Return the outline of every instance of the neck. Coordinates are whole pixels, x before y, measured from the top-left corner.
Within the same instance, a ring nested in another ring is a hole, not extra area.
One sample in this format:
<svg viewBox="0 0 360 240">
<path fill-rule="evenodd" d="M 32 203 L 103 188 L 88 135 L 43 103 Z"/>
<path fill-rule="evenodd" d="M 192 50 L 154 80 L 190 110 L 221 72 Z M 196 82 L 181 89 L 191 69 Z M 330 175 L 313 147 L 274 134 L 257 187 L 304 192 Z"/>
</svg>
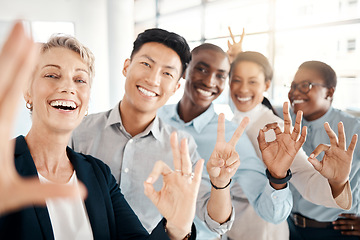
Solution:
<svg viewBox="0 0 360 240">
<path fill-rule="evenodd" d="M 183 98 L 180 100 L 178 110 L 179 117 L 186 123 L 191 121 L 202 114 L 203 113 L 210 107 L 210 105 L 206 107 L 200 106 L 195 104 L 187 98 L 184 95 Z"/>
<path fill-rule="evenodd" d="M 44 128 L 40 128 L 32 127 L 28 133 L 25 138 L 31 154 L 38 172 L 46 178 L 51 181 L 61 183 L 65 183 L 69 180 L 71 176 L 73 171 L 73 167 L 68 157 L 67 156 L 66 149 L 71 133 L 63 134 L 46 131 Z"/>
<path fill-rule="evenodd" d="M 127 132 L 132 136 L 136 136 L 138 134 L 142 132 L 149 126 L 156 116 L 156 112 L 154 113 L 146 113 L 140 112 L 135 109 L 129 105 L 126 101 L 122 100 L 120 104 L 119 109 L 121 116 L 122 123 Z"/>
</svg>

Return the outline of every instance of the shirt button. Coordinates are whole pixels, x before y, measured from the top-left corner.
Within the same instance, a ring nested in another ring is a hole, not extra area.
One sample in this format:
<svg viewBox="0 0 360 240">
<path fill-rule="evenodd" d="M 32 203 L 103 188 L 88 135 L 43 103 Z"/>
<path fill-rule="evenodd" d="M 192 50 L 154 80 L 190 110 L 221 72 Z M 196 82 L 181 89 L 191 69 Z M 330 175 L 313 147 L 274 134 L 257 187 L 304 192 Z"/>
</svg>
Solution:
<svg viewBox="0 0 360 240">
<path fill-rule="evenodd" d="M 124 170 L 125 173 L 128 173 L 129 171 L 128 167 L 127 169 L 126 167 Z"/>
<path fill-rule="evenodd" d="M 130 138 L 129 143 L 132 143 L 133 141 L 133 139 L 131 139 Z"/>
</svg>

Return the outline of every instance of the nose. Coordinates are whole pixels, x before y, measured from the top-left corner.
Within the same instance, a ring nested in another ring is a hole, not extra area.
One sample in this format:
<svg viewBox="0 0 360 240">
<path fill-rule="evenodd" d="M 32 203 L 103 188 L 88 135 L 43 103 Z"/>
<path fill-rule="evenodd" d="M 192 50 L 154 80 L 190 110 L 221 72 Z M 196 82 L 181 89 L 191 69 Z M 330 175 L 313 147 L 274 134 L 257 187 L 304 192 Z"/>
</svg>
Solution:
<svg viewBox="0 0 360 240">
<path fill-rule="evenodd" d="M 148 73 L 148 75 L 145 79 L 148 84 L 152 86 L 160 86 L 161 80 L 161 71 L 159 70 L 154 69 L 154 71 L 153 69 L 149 75 Z"/>
<path fill-rule="evenodd" d="M 239 88 L 238 88 L 241 93 L 245 93 L 248 92 L 249 88 L 247 83 L 245 81 L 241 81 L 239 84 Z"/>
<path fill-rule="evenodd" d="M 61 92 L 66 93 L 73 94 L 74 96 L 75 92 L 75 84 L 72 78 L 64 78 L 62 82 L 61 88 Z"/>
<path fill-rule="evenodd" d="M 204 84 L 208 87 L 216 87 L 216 74 L 214 73 L 210 74 L 205 78 Z"/>
</svg>

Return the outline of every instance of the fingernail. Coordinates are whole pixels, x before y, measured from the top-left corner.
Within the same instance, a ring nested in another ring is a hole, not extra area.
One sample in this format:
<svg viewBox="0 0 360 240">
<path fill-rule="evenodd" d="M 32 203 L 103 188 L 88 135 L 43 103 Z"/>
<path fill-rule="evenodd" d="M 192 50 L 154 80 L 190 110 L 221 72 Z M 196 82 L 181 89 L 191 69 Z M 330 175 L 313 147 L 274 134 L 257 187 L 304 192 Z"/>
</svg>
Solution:
<svg viewBox="0 0 360 240">
<path fill-rule="evenodd" d="M 152 183 L 153 178 L 152 177 L 148 177 L 146 181 L 148 183 Z"/>
<path fill-rule="evenodd" d="M 267 129 L 266 125 L 263 129 L 263 131 L 266 131 Z"/>
<path fill-rule="evenodd" d="M 311 153 L 310 158 L 314 158 L 314 154 L 312 154 Z"/>
</svg>

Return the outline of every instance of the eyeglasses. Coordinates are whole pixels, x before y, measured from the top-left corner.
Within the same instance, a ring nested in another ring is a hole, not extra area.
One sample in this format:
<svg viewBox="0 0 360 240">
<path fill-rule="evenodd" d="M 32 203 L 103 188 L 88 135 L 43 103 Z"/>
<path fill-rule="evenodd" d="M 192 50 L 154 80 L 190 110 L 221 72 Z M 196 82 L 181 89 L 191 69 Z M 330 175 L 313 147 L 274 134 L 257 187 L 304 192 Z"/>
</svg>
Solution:
<svg viewBox="0 0 360 240">
<path fill-rule="evenodd" d="M 313 83 L 305 81 L 297 84 L 296 83 L 292 83 L 290 87 L 290 91 L 296 91 L 294 90 L 298 89 L 298 91 L 304 94 L 306 94 L 311 90 L 313 86 L 319 86 L 326 87 L 326 85 L 318 83 Z"/>
</svg>

